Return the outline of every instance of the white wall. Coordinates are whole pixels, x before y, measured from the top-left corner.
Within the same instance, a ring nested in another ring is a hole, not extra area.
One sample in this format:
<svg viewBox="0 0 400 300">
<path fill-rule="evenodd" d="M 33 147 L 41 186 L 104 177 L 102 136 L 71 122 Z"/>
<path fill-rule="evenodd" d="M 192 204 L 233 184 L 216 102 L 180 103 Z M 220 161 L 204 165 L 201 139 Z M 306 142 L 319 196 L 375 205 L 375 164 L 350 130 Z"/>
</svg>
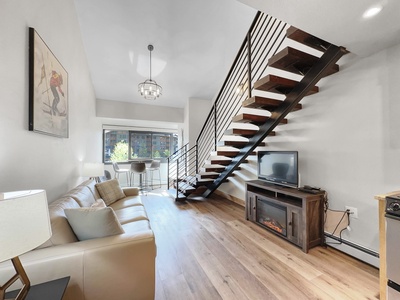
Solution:
<svg viewBox="0 0 400 300">
<path fill-rule="evenodd" d="M 400 190 L 400 103 L 398 99 L 398 83 L 400 79 L 400 44 L 366 58 L 359 58 L 350 53 L 339 62 L 341 72 L 319 81 L 320 93 L 302 99 L 303 109 L 288 115 L 289 124 L 277 127 L 277 137 L 266 138 L 268 149 L 275 150 L 298 150 L 302 185 L 307 184 L 321 187 L 328 191 L 330 208 L 342 210 L 347 206 L 358 208 L 358 219 L 351 219 L 351 232 L 344 231 L 343 238 L 378 252 L 379 247 L 378 224 L 378 204 L 375 195 L 393 191 Z M 244 200 L 244 181 L 250 177 L 256 178 L 256 164 L 253 162 L 243 166 L 251 171 L 242 171 L 228 183 L 221 185 L 220 190 Z"/>
<path fill-rule="evenodd" d="M 80 172 L 82 161 L 101 162 L 102 133 L 100 124 L 95 117 L 95 97 L 91 82 L 74 5 L 72 0 L 57 1 L 45 0 L 26 1 L 20 0 L 1 0 L 0 5 L 0 105 L 0 139 L 2 143 L 0 150 L 1 167 L 0 180 L 0 192 L 40 188 L 46 190 L 50 202 L 81 182 Z M 28 131 L 28 27 L 33 27 L 41 36 L 68 73 L 69 89 L 69 138 L 57 138 Z"/>
<path fill-rule="evenodd" d="M 195 98 L 189 98 L 186 104 L 185 111 L 186 140 L 192 148 L 196 143 L 197 138 L 211 109 L 212 103 L 210 100 L 207 100 Z"/>
<path fill-rule="evenodd" d="M 129 120 L 140 120 L 160 122 L 164 122 L 183 123 L 184 117 L 184 110 L 181 108 L 168 107 L 157 105 L 149 105 L 117 101 L 109 100 L 104 100 L 98 99 L 96 113 L 98 117 L 111 118 L 117 118 Z M 162 103 L 162 97 L 159 102 Z"/>
</svg>

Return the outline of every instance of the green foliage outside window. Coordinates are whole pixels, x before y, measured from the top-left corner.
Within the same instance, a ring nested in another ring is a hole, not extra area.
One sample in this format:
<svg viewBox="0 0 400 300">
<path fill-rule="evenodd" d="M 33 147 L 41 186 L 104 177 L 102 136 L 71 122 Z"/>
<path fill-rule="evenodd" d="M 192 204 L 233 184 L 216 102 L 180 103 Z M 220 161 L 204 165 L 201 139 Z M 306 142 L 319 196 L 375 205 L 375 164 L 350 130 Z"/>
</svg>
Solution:
<svg viewBox="0 0 400 300">
<path fill-rule="evenodd" d="M 121 130 L 110 130 L 104 129 L 103 150 L 103 158 L 104 162 L 126 162 L 132 159 L 150 159 L 155 158 L 164 161 L 173 152 L 177 149 L 178 137 L 176 134 L 166 133 L 149 132 Z"/>
<path fill-rule="evenodd" d="M 122 141 L 120 142 L 119 142 L 115 145 L 112 153 L 111 154 L 111 158 L 110 156 L 111 161 L 115 162 L 122 161 L 127 161 L 128 159 L 128 143 L 124 142 L 126 141 Z"/>
</svg>

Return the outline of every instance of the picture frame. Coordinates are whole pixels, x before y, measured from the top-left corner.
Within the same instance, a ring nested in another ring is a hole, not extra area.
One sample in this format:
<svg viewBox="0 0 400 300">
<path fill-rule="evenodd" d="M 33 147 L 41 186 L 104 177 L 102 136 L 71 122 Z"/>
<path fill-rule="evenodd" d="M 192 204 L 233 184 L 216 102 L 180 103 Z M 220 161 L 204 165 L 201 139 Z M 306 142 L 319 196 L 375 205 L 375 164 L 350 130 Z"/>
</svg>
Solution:
<svg viewBox="0 0 400 300">
<path fill-rule="evenodd" d="M 29 27 L 29 131 L 31 131 L 62 138 L 69 138 L 69 127 L 68 76 L 67 72 L 34 28 Z"/>
</svg>

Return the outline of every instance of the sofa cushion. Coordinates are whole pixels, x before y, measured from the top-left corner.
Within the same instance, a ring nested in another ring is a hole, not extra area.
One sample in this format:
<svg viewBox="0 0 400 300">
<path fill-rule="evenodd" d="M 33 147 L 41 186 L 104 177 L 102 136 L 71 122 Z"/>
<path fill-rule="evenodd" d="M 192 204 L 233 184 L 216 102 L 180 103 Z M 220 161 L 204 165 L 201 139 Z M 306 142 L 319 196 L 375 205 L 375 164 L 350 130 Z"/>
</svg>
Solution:
<svg viewBox="0 0 400 300">
<path fill-rule="evenodd" d="M 103 199 L 99 198 L 101 199 L 97 199 L 95 202 L 95 203 L 92 204 L 91 207 L 96 207 L 100 208 L 107 207 Z"/>
<path fill-rule="evenodd" d="M 133 234 L 144 231 L 151 230 L 150 222 L 146 220 L 139 220 L 135 222 L 129 222 L 125 224 L 122 225 L 122 226 L 126 233 Z"/>
<path fill-rule="evenodd" d="M 133 207 L 128 207 L 114 211 L 121 225 L 128 223 L 128 222 L 132 222 L 140 220 L 148 220 L 148 217 L 146 212 L 143 206 L 131 206 Z"/>
<path fill-rule="evenodd" d="M 65 214 L 63 209 L 76 208 L 80 208 L 79 204 L 71 197 L 63 197 L 49 204 L 49 213 L 52 231 L 52 235 L 50 239 L 37 248 L 43 248 L 58 245 L 70 243 L 78 241 L 68 222 Z"/>
<path fill-rule="evenodd" d="M 128 207 L 135 206 L 143 206 L 140 196 L 135 196 L 131 197 L 125 197 L 124 199 L 115 202 L 110 205 L 115 211 Z"/>
<path fill-rule="evenodd" d="M 82 183 L 82 184 L 71 190 L 66 196 L 72 197 L 81 207 L 90 207 L 95 201 L 96 200 L 90 189 L 84 184 L 86 183 Z"/>
<path fill-rule="evenodd" d="M 112 208 L 108 207 L 100 208 L 93 208 L 91 207 L 89 208 L 65 209 L 65 213 L 67 217 L 68 221 L 79 240 L 85 240 L 104 237 L 114 235 L 125 233 L 119 222 Z"/>
<path fill-rule="evenodd" d="M 95 199 L 97 199 L 101 198 L 100 194 L 99 194 L 97 189 L 95 187 L 96 183 L 95 180 L 91 179 L 93 180 L 87 181 L 81 184 L 85 184 L 88 189 L 89 187 L 89 189 L 92 193 Z"/>
<path fill-rule="evenodd" d="M 95 186 L 97 189 L 101 197 L 107 205 L 109 205 L 120 199 L 124 198 L 126 196 L 125 195 L 122 190 L 117 179 L 112 179 L 114 180 L 104 181 L 106 182 L 97 183 Z"/>
</svg>

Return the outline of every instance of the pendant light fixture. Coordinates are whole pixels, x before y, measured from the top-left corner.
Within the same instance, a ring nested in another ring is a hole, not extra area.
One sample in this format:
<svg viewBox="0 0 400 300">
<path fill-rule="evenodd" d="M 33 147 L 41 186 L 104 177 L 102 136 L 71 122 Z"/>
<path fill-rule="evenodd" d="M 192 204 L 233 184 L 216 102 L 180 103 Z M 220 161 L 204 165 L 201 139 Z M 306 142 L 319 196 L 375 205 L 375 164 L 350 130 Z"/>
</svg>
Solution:
<svg viewBox="0 0 400 300">
<path fill-rule="evenodd" d="M 162 87 L 155 82 L 157 81 L 152 80 L 151 75 L 151 53 L 154 49 L 153 45 L 148 45 L 148 49 L 150 53 L 150 75 L 149 79 L 146 80 L 138 85 L 138 90 L 141 95 L 142 96 L 147 100 L 154 100 L 159 97 L 162 93 Z"/>
</svg>

